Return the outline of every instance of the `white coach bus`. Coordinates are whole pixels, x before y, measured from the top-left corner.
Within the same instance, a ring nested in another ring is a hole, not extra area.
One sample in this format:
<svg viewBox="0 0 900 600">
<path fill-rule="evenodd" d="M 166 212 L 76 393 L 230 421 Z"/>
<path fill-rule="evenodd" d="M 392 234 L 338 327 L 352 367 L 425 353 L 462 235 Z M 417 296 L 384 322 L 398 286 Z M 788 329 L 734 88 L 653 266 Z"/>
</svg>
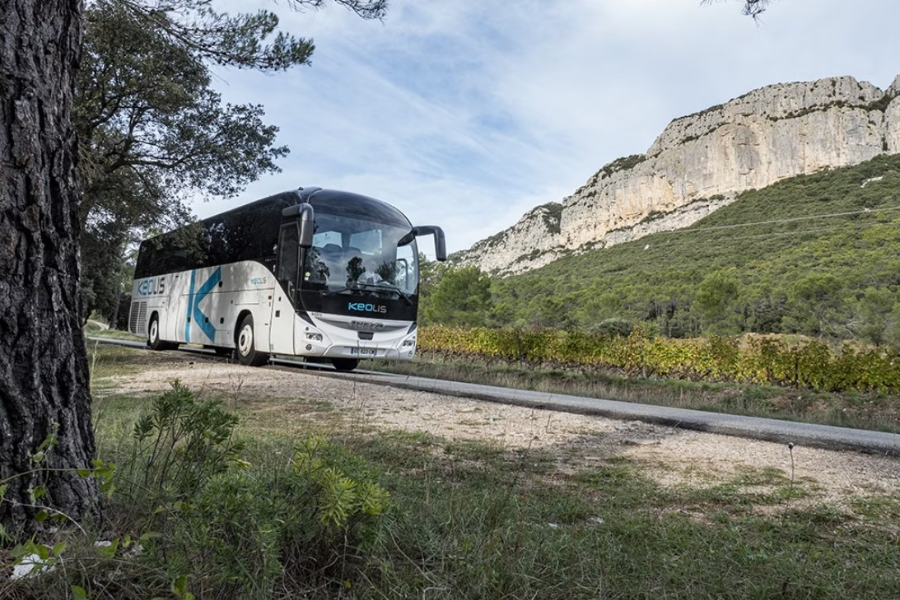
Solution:
<svg viewBox="0 0 900 600">
<path fill-rule="evenodd" d="M 145 336 L 150 349 L 177 348 L 180 343 L 202 344 L 221 354 L 233 354 L 245 365 L 262 365 L 274 354 L 311 357 L 331 361 L 337 370 L 354 370 L 361 358 L 408 360 L 415 355 L 418 294 L 418 236 L 433 234 L 437 260 L 447 260 L 443 230 L 434 226 L 413 226 L 401 212 L 384 202 L 360 195 L 311 187 L 272 196 L 142 242 L 136 266 L 128 328 L 134 335 Z"/>
</svg>

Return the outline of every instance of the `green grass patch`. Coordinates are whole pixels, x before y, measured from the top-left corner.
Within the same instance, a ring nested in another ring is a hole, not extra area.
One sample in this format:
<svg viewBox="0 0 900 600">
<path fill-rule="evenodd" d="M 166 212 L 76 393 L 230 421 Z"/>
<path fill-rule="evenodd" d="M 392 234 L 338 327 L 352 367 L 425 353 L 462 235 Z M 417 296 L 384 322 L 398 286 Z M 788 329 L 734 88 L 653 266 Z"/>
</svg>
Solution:
<svg viewBox="0 0 900 600">
<path fill-rule="evenodd" d="M 109 378 L 119 376 L 126 376 L 138 373 L 150 366 L 168 364 L 179 364 L 184 362 L 185 356 L 172 353 L 152 353 L 139 349 L 88 341 L 87 347 L 88 359 L 91 372 L 92 386 L 102 388 L 110 386 Z"/>
<path fill-rule="evenodd" d="M 703 496 L 695 490 L 664 490 L 641 474 L 639 466 L 623 459 L 565 476 L 505 469 L 511 459 L 484 452 L 477 478 L 457 463 L 473 461 L 453 454 L 434 454 L 413 474 L 392 469 L 410 450 L 394 440 L 377 437 L 353 448 L 391 474 L 383 480 L 398 505 L 406 507 L 392 527 L 393 545 L 376 562 L 385 578 L 377 582 L 373 597 L 392 592 L 418 597 L 426 587 L 440 598 L 480 597 L 603 598 L 817 598 L 872 597 L 900 591 L 894 571 L 900 564 L 894 540 L 845 528 L 850 517 L 825 505 L 792 509 L 797 498 L 775 493 L 764 496 L 752 490 L 763 484 L 781 490 L 790 483 L 781 475 L 765 470 L 747 473 Z M 767 517 L 750 510 L 761 505 L 782 509 Z"/>
</svg>

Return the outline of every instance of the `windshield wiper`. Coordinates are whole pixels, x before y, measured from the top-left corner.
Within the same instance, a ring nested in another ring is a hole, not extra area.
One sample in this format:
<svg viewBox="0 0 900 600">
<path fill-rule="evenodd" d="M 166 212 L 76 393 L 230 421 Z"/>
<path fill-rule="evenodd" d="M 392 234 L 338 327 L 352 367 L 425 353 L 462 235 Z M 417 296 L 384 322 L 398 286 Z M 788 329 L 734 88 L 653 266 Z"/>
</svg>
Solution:
<svg viewBox="0 0 900 600">
<path fill-rule="evenodd" d="M 385 282 L 380 284 L 374 284 L 377 288 L 388 290 L 397 293 L 400 298 L 404 301 L 407 306 L 411 306 L 412 302 L 408 295 L 401 290 L 397 287 L 391 284 Z"/>
<path fill-rule="evenodd" d="M 332 296 L 346 292 L 360 291 L 361 289 L 365 289 L 361 286 L 346 287 L 342 287 L 337 289 L 328 291 L 323 294 L 324 297 L 328 297 Z"/>
<path fill-rule="evenodd" d="M 397 287 L 385 282 L 376 284 L 364 283 L 358 283 L 353 286 L 347 286 L 333 290 L 324 293 L 323 296 L 328 297 L 347 292 L 372 291 L 376 291 L 391 292 L 395 293 L 403 300 L 406 305 L 411 306 L 412 304 L 410 297 Z"/>
</svg>

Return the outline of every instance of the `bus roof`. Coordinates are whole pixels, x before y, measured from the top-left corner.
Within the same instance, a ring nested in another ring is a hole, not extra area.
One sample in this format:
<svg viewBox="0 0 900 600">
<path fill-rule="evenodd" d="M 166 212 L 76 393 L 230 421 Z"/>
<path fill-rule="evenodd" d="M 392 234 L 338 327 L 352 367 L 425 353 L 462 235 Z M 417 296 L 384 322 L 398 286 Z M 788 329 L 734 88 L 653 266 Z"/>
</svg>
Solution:
<svg viewBox="0 0 900 600">
<path fill-rule="evenodd" d="M 215 220 L 233 213 L 263 209 L 276 205 L 283 208 L 297 204 L 301 197 L 297 192 L 306 189 L 312 192 L 302 195 L 303 199 L 310 203 L 316 211 L 321 210 L 328 214 L 361 217 L 402 227 L 412 227 L 411 223 L 403 213 L 386 202 L 370 197 L 358 194 L 336 190 L 312 188 L 298 188 L 298 190 L 285 191 L 235 208 L 202 220 Z"/>
<path fill-rule="evenodd" d="M 311 193 L 306 198 L 316 211 L 322 210 L 322 212 L 340 216 L 344 215 L 364 218 L 397 226 L 403 228 L 409 228 L 413 226 L 404 214 L 386 202 L 366 196 L 342 191 L 322 189 Z"/>
</svg>

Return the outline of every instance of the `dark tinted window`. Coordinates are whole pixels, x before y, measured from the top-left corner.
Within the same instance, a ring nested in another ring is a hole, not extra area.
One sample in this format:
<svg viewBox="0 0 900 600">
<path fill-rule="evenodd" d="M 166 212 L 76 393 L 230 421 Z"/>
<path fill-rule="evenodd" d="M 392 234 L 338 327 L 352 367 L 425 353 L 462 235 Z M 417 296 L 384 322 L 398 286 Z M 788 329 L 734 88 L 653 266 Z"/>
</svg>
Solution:
<svg viewBox="0 0 900 600">
<path fill-rule="evenodd" d="M 141 245 L 135 276 L 137 278 L 224 264 L 247 260 L 260 261 L 274 260 L 281 217 L 282 201 L 268 200 L 246 206 L 144 241 Z"/>
<path fill-rule="evenodd" d="M 331 190 L 322 190 L 311 195 L 309 201 L 314 208 L 317 214 L 321 211 L 337 217 L 359 218 L 397 227 L 409 229 L 411 225 L 406 217 L 398 210 L 392 206 L 379 200 L 356 194 Z"/>
<path fill-rule="evenodd" d="M 298 248 L 299 238 L 297 225 L 295 223 L 282 228 L 281 251 L 278 264 L 278 279 L 287 282 L 295 283 L 297 279 L 298 265 Z"/>
</svg>

